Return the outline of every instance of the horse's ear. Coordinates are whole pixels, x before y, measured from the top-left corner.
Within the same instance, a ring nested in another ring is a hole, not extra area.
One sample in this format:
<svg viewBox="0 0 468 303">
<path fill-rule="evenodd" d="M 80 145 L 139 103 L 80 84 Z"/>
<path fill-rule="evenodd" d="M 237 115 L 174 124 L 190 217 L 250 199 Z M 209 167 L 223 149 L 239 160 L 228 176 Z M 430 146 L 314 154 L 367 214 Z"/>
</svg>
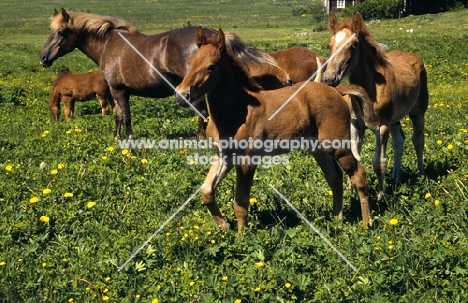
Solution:
<svg viewBox="0 0 468 303">
<path fill-rule="evenodd" d="M 196 31 L 196 43 L 199 48 L 203 45 L 205 44 L 206 38 L 203 31 L 202 27 L 198 27 Z"/>
<path fill-rule="evenodd" d="M 54 7 L 54 11 L 53 16 L 55 16 L 59 14 L 59 13 Z"/>
<path fill-rule="evenodd" d="M 226 47 L 225 35 L 223 31 L 219 28 L 217 39 L 217 43 L 218 47 L 221 52 L 225 52 L 224 51 Z"/>
<path fill-rule="evenodd" d="M 67 24 L 69 21 L 70 17 L 69 15 L 63 7 L 61 10 L 63 18 L 63 19 Z"/>
<path fill-rule="evenodd" d="M 337 21 L 336 15 L 332 12 L 330 12 L 328 18 L 328 25 L 330 30 L 335 34 L 336 30 L 335 29 Z"/>
<path fill-rule="evenodd" d="M 353 17 L 353 22 L 354 32 L 359 33 L 365 26 L 362 16 L 359 12 L 356 12 Z"/>
</svg>

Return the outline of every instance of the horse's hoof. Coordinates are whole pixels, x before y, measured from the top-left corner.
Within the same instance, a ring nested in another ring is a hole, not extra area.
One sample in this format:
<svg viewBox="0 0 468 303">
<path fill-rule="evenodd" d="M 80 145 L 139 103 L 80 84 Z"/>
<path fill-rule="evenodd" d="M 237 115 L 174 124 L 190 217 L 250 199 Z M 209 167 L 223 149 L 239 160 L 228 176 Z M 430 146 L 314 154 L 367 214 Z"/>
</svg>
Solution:
<svg viewBox="0 0 468 303">
<path fill-rule="evenodd" d="M 380 191 L 377 196 L 377 201 L 379 201 L 379 203 L 382 199 L 384 195 L 383 191 Z"/>
<path fill-rule="evenodd" d="M 227 221 L 223 220 L 222 221 L 219 225 L 218 223 L 218 226 L 219 228 L 228 230 L 230 229 L 230 225 Z"/>
</svg>

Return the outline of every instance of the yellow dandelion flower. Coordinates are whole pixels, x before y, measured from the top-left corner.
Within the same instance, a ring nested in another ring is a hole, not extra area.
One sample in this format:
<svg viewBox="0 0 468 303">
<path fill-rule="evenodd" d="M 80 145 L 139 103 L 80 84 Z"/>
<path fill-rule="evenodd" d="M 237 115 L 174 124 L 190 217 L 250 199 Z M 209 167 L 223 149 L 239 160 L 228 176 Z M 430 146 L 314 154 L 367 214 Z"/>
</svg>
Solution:
<svg viewBox="0 0 468 303">
<path fill-rule="evenodd" d="M 73 297 L 72 299 L 71 297 L 68 301 L 69 303 L 70 301 L 70 303 L 74 301 Z"/>
<path fill-rule="evenodd" d="M 194 165 L 195 163 L 194 159 L 191 159 L 189 163 L 189 165 Z"/>
<path fill-rule="evenodd" d="M 48 188 L 44 188 L 46 189 L 43 189 L 43 194 L 46 195 L 50 194 L 52 191 L 52 190 Z"/>
<path fill-rule="evenodd" d="M 87 203 L 86 207 L 89 208 L 93 208 L 96 204 L 96 202 L 92 201 L 91 201 Z"/>
<path fill-rule="evenodd" d="M 58 170 L 56 169 L 52 169 L 54 170 L 51 170 L 50 174 L 53 175 L 54 175 L 58 174 Z"/>
<path fill-rule="evenodd" d="M 47 223 L 49 223 L 50 219 L 48 216 L 41 216 L 39 220 L 42 222 Z"/>
<path fill-rule="evenodd" d="M 192 286 L 196 283 L 193 281 L 192 281 L 188 284 L 191 286 Z"/>
<path fill-rule="evenodd" d="M 333 196 L 333 194 L 332 190 L 328 190 L 328 192 L 329 196 Z"/>
<path fill-rule="evenodd" d="M 452 144 L 448 144 L 447 148 L 448 150 L 452 150 L 454 146 Z"/>
<path fill-rule="evenodd" d="M 11 165 L 7 165 L 5 168 L 6 171 L 11 172 L 13 170 L 13 166 Z"/>
<path fill-rule="evenodd" d="M 223 281 L 227 281 L 228 279 L 228 277 L 227 276 L 223 276 L 221 280 Z"/>
<path fill-rule="evenodd" d="M 429 199 L 431 196 L 431 194 L 430 193 L 426 193 L 424 197 L 425 199 Z"/>
<path fill-rule="evenodd" d="M 255 292 L 260 292 L 261 288 L 260 287 L 256 287 L 255 290 Z"/>
<path fill-rule="evenodd" d="M 376 239 L 378 241 L 380 241 L 381 237 L 382 236 L 377 236 Z"/>
<path fill-rule="evenodd" d="M 107 296 L 103 296 L 102 299 L 104 301 L 108 301 L 109 299 L 109 297 Z"/>
<path fill-rule="evenodd" d="M 290 288 L 292 286 L 291 283 L 287 282 L 285 285 L 285 288 Z"/>
<path fill-rule="evenodd" d="M 241 299 L 237 299 L 236 298 L 235 303 L 242 303 L 242 300 Z"/>
<path fill-rule="evenodd" d="M 69 192 L 65 192 L 67 193 L 63 193 L 65 194 L 63 195 L 65 198 L 69 198 L 73 197 L 73 193 Z"/>
<path fill-rule="evenodd" d="M 135 298 L 138 299 L 140 298 L 140 295 L 138 294 L 136 294 Z"/>
<path fill-rule="evenodd" d="M 440 201 L 436 199 L 434 202 L 434 205 L 437 206 L 440 204 Z"/>
<path fill-rule="evenodd" d="M 214 240 L 209 241 L 212 243 L 210 244 L 215 244 L 217 242 Z"/>
<path fill-rule="evenodd" d="M 114 147 L 112 146 L 110 146 L 106 149 L 110 152 L 113 152 L 114 151 Z"/>
<path fill-rule="evenodd" d="M 43 133 L 45 135 L 49 134 L 50 132 L 48 130 L 44 130 Z"/>
<path fill-rule="evenodd" d="M 256 262 L 256 267 L 258 268 L 262 268 L 266 265 L 262 262 L 258 262 L 257 264 Z"/>
<path fill-rule="evenodd" d="M 143 164 L 147 164 L 148 163 L 147 159 L 143 158 L 142 160 L 141 158 L 141 163 Z"/>
<path fill-rule="evenodd" d="M 394 218 L 390 219 L 389 223 L 392 225 L 397 225 L 398 223 L 398 219 Z"/>
<path fill-rule="evenodd" d="M 159 300 L 156 298 L 152 300 L 151 303 L 159 303 Z"/>
<path fill-rule="evenodd" d="M 59 163 L 57 166 L 57 167 L 59 170 L 64 168 L 66 166 L 62 163 Z"/>
<path fill-rule="evenodd" d="M 107 293 L 108 292 L 108 288 L 107 288 L 103 290 L 103 293 Z"/>
<path fill-rule="evenodd" d="M 109 158 L 107 156 L 103 156 L 100 158 L 104 161 L 105 161 Z"/>
<path fill-rule="evenodd" d="M 106 277 L 104 280 L 106 282 L 108 282 L 112 279 L 110 277 Z"/>
<path fill-rule="evenodd" d="M 33 197 L 30 199 L 30 203 L 37 203 L 39 200 L 39 198 L 37 197 Z"/>
<path fill-rule="evenodd" d="M 388 245 L 388 249 L 391 250 L 394 248 L 394 245 Z"/>
<path fill-rule="evenodd" d="M 125 149 L 124 148 L 121 152 L 122 155 L 126 155 L 129 154 L 129 150 Z"/>
<path fill-rule="evenodd" d="M 6 262 L 2 261 L 0 262 L 0 266 L 5 266 L 6 264 Z"/>
<path fill-rule="evenodd" d="M 68 130 L 67 129 L 66 134 L 71 134 L 72 132 L 72 130 Z"/>
<path fill-rule="evenodd" d="M 442 140 L 437 140 L 436 144 L 437 143 L 439 145 L 443 144 L 442 143 Z"/>
<path fill-rule="evenodd" d="M 47 265 L 46 261 L 45 263 L 44 261 L 42 264 L 42 267 L 46 267 Z"/>
<path fill-rule="evenodd" d="M 257 199 L 253 197 L 249 199 L 250 204 L 253 204 L 257 202 Z"/>
</svg>

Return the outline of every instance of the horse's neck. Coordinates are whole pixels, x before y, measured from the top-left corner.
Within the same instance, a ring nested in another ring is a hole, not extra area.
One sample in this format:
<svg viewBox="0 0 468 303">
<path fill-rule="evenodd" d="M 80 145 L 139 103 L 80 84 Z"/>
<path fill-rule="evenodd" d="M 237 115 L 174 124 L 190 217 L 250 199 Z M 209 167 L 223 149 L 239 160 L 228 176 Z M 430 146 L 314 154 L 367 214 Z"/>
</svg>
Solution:
<svg viewBox="0 0 468 303">
<path fill-rule="evenodd" d="M 82 38 L 82 42 L 80 46 L 77 48 L 81 50 L 81 51 L 98 65 L 100 65 L 101 56 L 106 42 L 107 42 L 107 39 L 103 39 L 103 38 L 92 35 L 86 35 L 88 36 Z"/>
</svg>

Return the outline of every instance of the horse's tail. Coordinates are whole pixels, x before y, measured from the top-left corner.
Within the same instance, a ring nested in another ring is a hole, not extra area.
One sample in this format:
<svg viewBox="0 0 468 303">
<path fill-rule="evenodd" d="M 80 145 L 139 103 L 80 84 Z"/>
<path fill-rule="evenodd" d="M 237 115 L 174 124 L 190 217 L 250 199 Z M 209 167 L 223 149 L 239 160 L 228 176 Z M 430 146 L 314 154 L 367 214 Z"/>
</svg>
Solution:
<svg viewBox="0 0 468 303">
<path fill-rule="evenodd" d="M 373 129 L 377 129 L 379 126 L 379 121 L 378 117 L 375 113 L 374 108 L 374 104 L 364 89 L 360 86 L 349 84 L 342 84 L 336 87 L 336 88 L 339 93 L 343 95 L 350 95 L 358 98 L 361 101 L 357 103 L 356 98 L 351 98 L 352 106 L 351 104 L 352 111 L 357 105 L 358 112 L 362 112 L 362 118 L 367 128 Z M 357 112 L 355 109 L 355 113 Z"/>
</svg>

